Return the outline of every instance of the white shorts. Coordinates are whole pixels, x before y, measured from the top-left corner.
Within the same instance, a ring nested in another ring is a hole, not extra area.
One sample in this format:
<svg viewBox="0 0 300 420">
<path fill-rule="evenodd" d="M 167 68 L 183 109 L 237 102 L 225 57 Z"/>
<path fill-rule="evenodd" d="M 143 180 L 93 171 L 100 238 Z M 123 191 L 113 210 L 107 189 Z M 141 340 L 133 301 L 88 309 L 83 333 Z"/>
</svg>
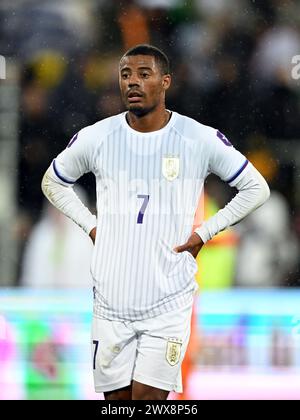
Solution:
<svg viewBox="0 0 300 420">
<path fill-rule="evenodd" d="M 182 392 L 181 366 L 189 340 L 192 308 L 192 302 L 189 306 L 148 319 L 139 321 L 112 321 L 93 317 L 92 332 L 92 356 L 95 392 L 106 392 L 122 388 L 129 385 L 133 380 L 156 388 L 171 391 Z"/>
</svg>

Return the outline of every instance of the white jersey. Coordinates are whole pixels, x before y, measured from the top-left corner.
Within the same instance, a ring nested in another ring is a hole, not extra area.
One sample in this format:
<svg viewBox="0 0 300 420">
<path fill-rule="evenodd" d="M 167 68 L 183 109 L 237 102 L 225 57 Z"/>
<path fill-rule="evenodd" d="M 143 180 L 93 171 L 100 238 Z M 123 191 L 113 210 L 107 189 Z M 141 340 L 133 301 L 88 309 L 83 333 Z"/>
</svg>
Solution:
<svg viewBox="0 0 300 420">
<path fill-rule="evenodd" d="M 75 135 L 67 147 L 53 162 L 51 168 L 52 174 L 58 182 L 64 185 L 72 184 L 85 173 L 93 172 L 96 178 L 97 192 L 97 233 L 91 269 L 95 289 L 94 315 L 102 318 L 120 320 L 138 320 L 156 316 L 183 306 L 190 302 L 197 287 L 194 277 L 197 270 L 196 261 L 189 252 L 174 253 L 174 247 L 185 243 L 191 234 L 194 219 L 205 180 L 209 173 L 214 173 L 234 187 L 249 166 L 246 158 L 231 145 L 224 135 L 217 130 L 199 123 L 192 119 L 173 112 L 167 126 L 157 131 L 142 134 L 129 126 L 124 113 L 105 119 L 85 128 Z"/>
</svg>

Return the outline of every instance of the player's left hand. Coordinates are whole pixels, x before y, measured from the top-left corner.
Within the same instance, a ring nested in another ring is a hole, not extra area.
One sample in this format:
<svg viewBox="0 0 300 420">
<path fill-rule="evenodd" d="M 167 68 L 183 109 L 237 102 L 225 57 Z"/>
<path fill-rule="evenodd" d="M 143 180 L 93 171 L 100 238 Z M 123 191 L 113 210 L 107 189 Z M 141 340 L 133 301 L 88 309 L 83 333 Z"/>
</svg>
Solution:
<svg viewBox="0 0 300 420">
<path fill-rule="evenodd" d="M 193 233 L 185 244 L 175 247 L 174 250 L 175 252 L 180 253 L 186 251 L 190 252 L 193 256 L 195 259 L 204 244 L 202 240 L 198 234 L 194 233 Z"/>
</svg>

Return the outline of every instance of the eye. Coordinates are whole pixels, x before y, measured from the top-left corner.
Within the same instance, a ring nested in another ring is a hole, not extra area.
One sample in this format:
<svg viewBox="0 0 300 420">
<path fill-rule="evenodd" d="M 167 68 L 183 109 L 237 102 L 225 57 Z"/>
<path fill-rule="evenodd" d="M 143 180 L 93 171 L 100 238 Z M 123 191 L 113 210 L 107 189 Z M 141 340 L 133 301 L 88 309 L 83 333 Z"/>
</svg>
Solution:
<svg viewBox="0 0 300 420">
<path fill-rule="evenodd" d="M 127 79 L 129 75 L 128 73 L 124 73 L 121 75 L 122 79 Z"/>
<path fill-rule="evenodd" d="M 148 78 L 150 76 L 149 73 L 145 72 L 144 72 L 140 75 L 144 78 Z"/>
</svg>

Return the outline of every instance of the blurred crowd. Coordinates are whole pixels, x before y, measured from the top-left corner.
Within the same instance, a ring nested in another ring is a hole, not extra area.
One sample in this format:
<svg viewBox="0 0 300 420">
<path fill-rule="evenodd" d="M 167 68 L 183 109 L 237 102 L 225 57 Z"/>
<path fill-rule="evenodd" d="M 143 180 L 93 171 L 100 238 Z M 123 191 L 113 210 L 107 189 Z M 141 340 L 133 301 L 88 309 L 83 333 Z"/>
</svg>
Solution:
<svg viewBox="0 0 300 420">
<path fill-rule="evenodd" d="M 300 126 L 300 84 L 291 77 L 291 58 L 300 53 L 300 2 L 291 0 L 238 0 L 86 0 L 45 1 L 23 0 L 15 2 L 3 0 L 0 7 L 0 51 L 4 56 L 14 58 L 20 67 L 20 110 L 18 176 L 18 237 L 22 261 L 32 254 L 27 248 L 31 242 L 39 237 L 35 232 L 46 217 L 59 227 L 60 220 L 46 209 L 40 186 L 42 176 L 51 161 L 66 145 L 71 137 L 81 128 L 123 110 L 118 91 L 118 63 L 121 55 L 130 47 L 139 43 L 151 43 L 162 49 L 170 58 L 174 84 L 167 96 L 167 107 L 218 129 L 224 133 L 239 150 L 246 154 L 267 179 L 272 190 L 271 200 L 236 228 L 234 241 L 219 241 L 212 249 L 231 247 L 233 261 L 226 286 L 300 286 L 299 275 L 300 202 L 297 196 L 297 169 L 293 159 L 282 161 L 279 150 L 285 145 L 291 156 L 299 154 Z M 217 211 L 233 194 L 213 178 L 208 182 L 207 191 Z M 91 206 L 95 204 L 94 177 L 87 175 L 79 182 L 85 189 Z M 21 272 L 33 265 L 34 258 L 21 264 L 17 281 L 29 284 L 36 275 Z M 45 234 L 41 234 L 36 250 L 43 252 Z M 216 281 L 207 280 L 206 285 L 225 286 L 218 283 L 219 274 L 214 274 Z M 48 236 L 48 246 L 58 253 L 60 249 L 51 244 Z M 62 255 L 53 258 L 56 262 L 63 260 Z"/>
</svg>

